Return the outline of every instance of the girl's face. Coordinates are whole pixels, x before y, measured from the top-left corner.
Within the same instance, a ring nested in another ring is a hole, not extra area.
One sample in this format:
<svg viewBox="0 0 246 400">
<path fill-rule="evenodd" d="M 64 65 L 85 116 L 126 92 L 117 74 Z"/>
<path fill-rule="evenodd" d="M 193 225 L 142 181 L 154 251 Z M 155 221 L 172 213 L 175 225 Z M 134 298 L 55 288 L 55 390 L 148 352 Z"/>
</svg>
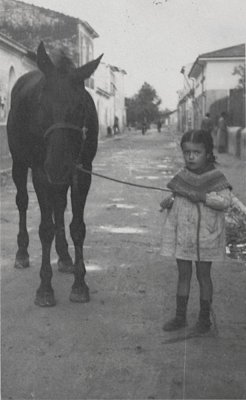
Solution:
<svg viewBox="0 0 246 400">
<path fill-rule="evenodd" d="M 207 155 L 205 147 L 203 143 L 199 143 L 185 142 L 182 147 L 183 154 L 186 166 L 188 170 L 194 171 L 202 169 L 207 165 Z"/>
</svg>

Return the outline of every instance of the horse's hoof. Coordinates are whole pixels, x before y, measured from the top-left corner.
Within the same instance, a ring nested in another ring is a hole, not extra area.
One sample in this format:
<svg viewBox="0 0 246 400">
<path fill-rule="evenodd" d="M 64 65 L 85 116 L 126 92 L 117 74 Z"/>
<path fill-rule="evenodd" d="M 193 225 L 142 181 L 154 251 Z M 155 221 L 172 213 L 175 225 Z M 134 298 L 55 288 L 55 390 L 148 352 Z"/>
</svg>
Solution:
<svg viewBox="0 0 246 400">
<path fill-rule="evenodd" d="M 24 269 L 30 267 L 29 258 L 30 257 L 26 257 L 24 258 L 19 258 L 15 260 L 14 268 L 19 269 Z"/>
<path fill-rule="evenodd" d="M 56 300 L 55 302 L 54 294 L 49 292 L 45 292 L 47 293 L 41 293 L 43 294 L 37 293 L 36 296 L 35 301 L 34 301 L 36 305 L 40 306 L 41 307 L 52 307 L 56 305 Z"/>
<path fill-rule="evenodd" d="M 86 286 L 82 287 L 84 288 L 80 288 L 72 289 L 71 293 L 69 298 L 71 302 L 84 303 L 85 303 L 90 301 L 89 288 Z"/>
<path fill-rule="evenodd" d="M 74 267 L 71 259 L 71 262 L 70 260 L 66 262 L 65 262 L 60 259 L 58 261 L 58 271 L 62 273 L 65 273 L 70 274 L 74 273 Z"/>
</svg>

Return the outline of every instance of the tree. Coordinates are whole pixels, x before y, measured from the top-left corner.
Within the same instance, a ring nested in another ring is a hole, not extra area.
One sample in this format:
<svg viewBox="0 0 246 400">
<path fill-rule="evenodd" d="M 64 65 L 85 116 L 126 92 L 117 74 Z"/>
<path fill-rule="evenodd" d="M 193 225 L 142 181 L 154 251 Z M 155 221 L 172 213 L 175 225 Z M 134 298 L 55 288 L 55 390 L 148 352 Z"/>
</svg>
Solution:
<svg viewBox="0 0 246 400">
<path fill-rule="evenodd" d="M 159 105 L 161 104 L 161 100 L 158 96 L 156 90 L 152 86 L 145 82 L 142 86 L 137 94 L 130 98 L 126 99 L 127 113 L 127 118 L 128 124 L 134 125 L 137 123 L 141 124 L 145 119 L 148 124 L 155 121 L 159 118 Z"/>
<path fill-rule="evenodd" d="M 232 75 L 237 75 L 238 77 L 238 83 L 237 88 L 240 89 L 244 89 L 245 87 L 245 69 L 244 65 L 240 65 L 235 67 L 232 73 Z"/>
</svg>

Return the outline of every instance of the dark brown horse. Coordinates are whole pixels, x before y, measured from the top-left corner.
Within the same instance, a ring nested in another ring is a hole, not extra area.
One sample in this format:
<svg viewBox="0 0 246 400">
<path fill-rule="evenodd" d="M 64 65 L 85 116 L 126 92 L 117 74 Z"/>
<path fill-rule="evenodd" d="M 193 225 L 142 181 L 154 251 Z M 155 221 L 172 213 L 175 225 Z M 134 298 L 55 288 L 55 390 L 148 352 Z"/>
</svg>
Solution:
<svg viewBox="0 0 246 400">
<path fill-rule="evenodd" d="M 50 262 L 50 253 L 52 242 L 55 236 L 56 250 L 59 258 L 58 262 L 59 270 L 67 273 L 72 269 L 74 273 L 74 281 L 69 300 L 76 302 L 89 302 L 89 289 L 84 280 L 86 272 L 83 256 L 83 247 L 86 231 L 84 220 L 84 209 L 91 182 L 91 176 L 82 172 L 76 166 L 81 163 L 87 170 L 92 170 L 92 162 L 97 150 L 98 132 L 98 121 L 96 109 L 91 96 L 85 89 L 84 82 L 96 70 L 102 56 L 78 68 L 62 52 L 56 62 L 51 61 L 41 41 L 37 51 L 37 70 L 28 73 L 19 78 L 12 91 L 11 106 L 7 126 L 9 145 L 13 161 L 12 176 L 17 189 L 16 202 L 19 212 L 19 230 L 17 239 L 18 247 L 15 263 L 15 268 L 25 268 L 29 266 L 29 258 L 28 249 L 29 239 L 26 224 L 26 216 L 28 205 L 27 178 L 28 168 L 32 168 L 32 178 L 41 211 L 41 220 L 39 228 L 39 234 L 42 246 L 42 261 L 40 273 L 41 282 L 36 294 L 35 304 L 42 306 L 55 306 L 55 298 L 51 282 L 52 276 L 52 270 Z M 68 251 L 68 244 L 65 236 L 64 219 L 64 214 L 67 203 L 67 194 L 69 186 L 71 190 L 71 201 L 73 217 L 70 226 L 70 232 L 75 248 L 75 255 L 74 266 Z"/>
</svg>

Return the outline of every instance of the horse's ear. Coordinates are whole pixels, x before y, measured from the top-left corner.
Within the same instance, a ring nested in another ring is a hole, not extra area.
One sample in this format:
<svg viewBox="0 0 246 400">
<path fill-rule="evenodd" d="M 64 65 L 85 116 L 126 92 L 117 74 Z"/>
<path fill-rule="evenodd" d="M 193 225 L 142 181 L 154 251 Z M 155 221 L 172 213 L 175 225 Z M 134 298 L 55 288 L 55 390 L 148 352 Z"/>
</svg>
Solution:
<svg viewBox="0 0 246 400">
<path fill-rule="evenodd" d="M 77 81 L 83 81 L 89 78 L 94 72 L 97 68 L 103 55 L 102 53 L 98 58 L 94 60 L 89 62 L 86 64 L 76 69 L 77 70 L 73 72 L 73 76 L 76 80 Z"/>
<path fill-rule="evenodd" d="M 43 44 L 42 40 L 38 47 L 37 52 L 37 63 L 38 67 L 45 75 L 49 75 L 52 71 L 54 68 L 54 66 L 52 62 L 45 49 L 44 42 Z"/>
</svg>

